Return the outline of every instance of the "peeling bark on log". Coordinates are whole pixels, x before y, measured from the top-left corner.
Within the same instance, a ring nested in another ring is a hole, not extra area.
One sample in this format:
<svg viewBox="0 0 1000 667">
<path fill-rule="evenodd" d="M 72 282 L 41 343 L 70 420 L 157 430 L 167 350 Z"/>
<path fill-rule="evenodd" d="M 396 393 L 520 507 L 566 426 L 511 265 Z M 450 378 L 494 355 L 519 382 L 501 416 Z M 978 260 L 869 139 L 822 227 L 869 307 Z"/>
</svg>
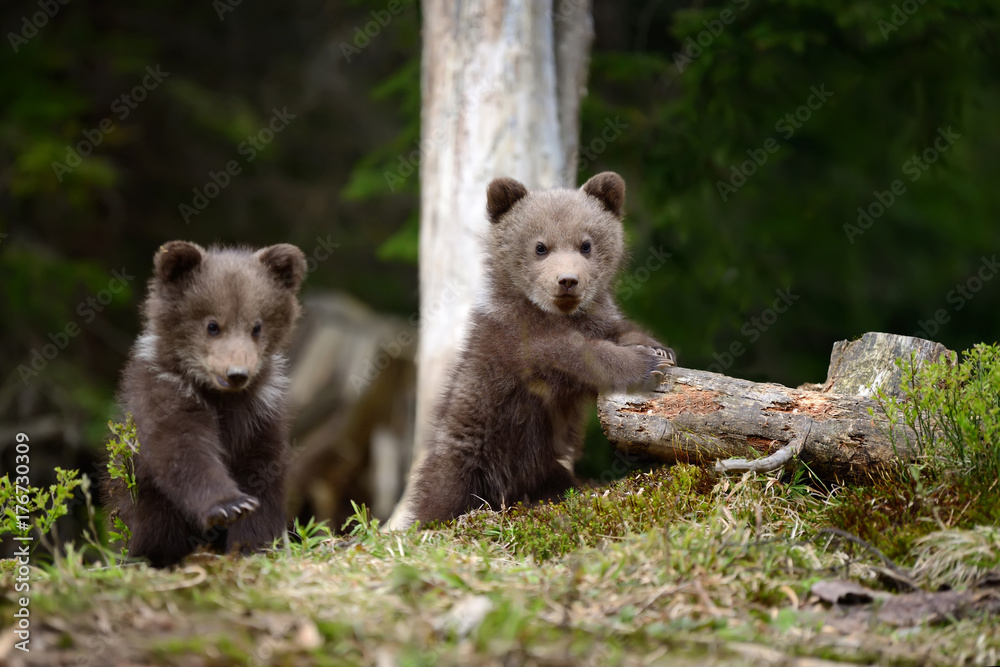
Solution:
<svg viewBox="0 0 1000 667">
<path fill-rule="evenodd" d="M 896 457 L 893 448 L 877 422 L 868 415 L 868 408 L 880 409 L 871 398 L 835 395 L 790 388 L 775 384 L 760 384 L 705 371 L 671 367 L 666 370 L 664 382 L 649 395 L 610 394 L 603 396 L 598 405 L 602 423 L 609 439 L 626 454 L 650 455 L 666 462 L 706 462 L 733 457 L 757 458 L 771 454 L 789 444 L 800 434 L 804 434 L 799 457 L 821 478 L 844 483 L 861 483 Z M 906 443 L 901 433 L 896 441 Z"/>
<path fill-rule="evenodd" d="M 914 349 L 920 360 L 934 359 L 946 349 L 929 341 L 885 334 L 867 334 L 860 341 L 836 343 L 832 357 L 830 375 L 825 385 L 810 385 L 823 391 L 752 382 L 705 371 L 680 368 L 667 369 L 662 384 L 650 394 L 634 395 L 617 393 L 602 395 L 597 404 L 607 438 L 624 453 L 652 456 L 666 462 L 709 462 L 732 457 L 753 458 L 757 461 L 718 461 L 719 471 L 773 470 L 798 457 L 820 478 L 835 483 L 867 483 L 901 458 L 911 456 L 906 443 L 913 440 L 913 432 L 899 426 L 893 436 L 894 448 L 879 404 L 866 395 L 847 395 L 830 392 L 830 388 L 841 386 L 867 387 L 869 395 L 873 386 L 899 391 L 899 375 L 891 360 Z"/>
</svg>

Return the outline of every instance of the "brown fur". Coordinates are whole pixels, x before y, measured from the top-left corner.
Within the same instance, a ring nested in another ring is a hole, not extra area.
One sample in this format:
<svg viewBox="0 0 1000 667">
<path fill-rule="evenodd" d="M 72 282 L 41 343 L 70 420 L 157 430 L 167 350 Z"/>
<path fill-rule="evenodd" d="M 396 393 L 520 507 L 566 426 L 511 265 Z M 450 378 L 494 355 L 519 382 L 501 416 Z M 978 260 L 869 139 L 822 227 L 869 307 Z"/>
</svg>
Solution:
<svg viewBox="0 0 1000 667">
<path fill-rule="evenodd" d="M 176 241 L 163 245 L 154 257 L 154 272 L 143 308 L 145 324 L 124 371 L 119 400 L 122 410 L 134 416 L 140 448 L 136 458 L 137 503 L 134 507 L 121 480 L 107 480 L 107 500 L 131 531 L 130 556 L 147 558 L 157 568 L 175 564 L 201 545 L 229 552 L 258 550 L 286 531 L 284 472 L 287 444 L 285 360 L 282 354 L 301 310 L 295 296 L 305 275 L 306 261 L 300 249 L 284 243 L 254 252 L 246 249 L 204 249 L 194 244 Z"/>
<path fill-rule="evenodd" d="M 424 461 L 414 478 L 413 500 L 404 522 L 451 519 L 473 508 L 557 497 L 577 483 L 569 467 L 581 452 L 585 409 L 601 391 L 654 385 L 674 354 L 623 317 L 614 302 L 610 287 L 624 256 L 622 223 L 625 183 L 617 174 L 606 172 L 592 178 L 579 190 L 529 191 L 513 179 L 495 179 L 488 187 L 487 213 L 492 224 L 488 238 L 486 300 L 474 309 L 467 340 L 438 403 Z"/>
</svg>

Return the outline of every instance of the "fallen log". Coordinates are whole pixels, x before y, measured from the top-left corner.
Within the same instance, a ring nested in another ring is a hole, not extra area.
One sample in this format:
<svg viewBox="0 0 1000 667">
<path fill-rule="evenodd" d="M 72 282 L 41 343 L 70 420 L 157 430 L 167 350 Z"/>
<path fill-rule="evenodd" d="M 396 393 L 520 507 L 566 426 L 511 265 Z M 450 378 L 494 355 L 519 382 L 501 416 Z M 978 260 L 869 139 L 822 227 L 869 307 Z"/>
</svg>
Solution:
<svg viewBox="0 0 1000 667">
<path fill-rule="evenodd" d="M 948 351 L 939 344 L 916 338 L 871 332 L 855 342 L 841 341 L 834 345 L 827 382 L 795 388 L 769 383 L 757 383 L 710 372 L 677 367 L 667 369 L 659 387 L 646 395 L 611 393 L 599 397 L 598 409 L 603 429 L 613 445 L 627 455 L 651 456 L 666 462 L 716 462 L 718 471 L 773 470 L 801 459 L 819 479 L 836 483 L 866 483 L 896 463 L 912 456 L 907 443 L 913 441 L 913 431 L 898 425 L 892 433 L 878 402 L 871 397 L 878 388 L 894 396 L 901 392 L 902 372 L 895 364 L 895 358 L 913 356 L 918 363 L 935 358 Z"/>
</svg>

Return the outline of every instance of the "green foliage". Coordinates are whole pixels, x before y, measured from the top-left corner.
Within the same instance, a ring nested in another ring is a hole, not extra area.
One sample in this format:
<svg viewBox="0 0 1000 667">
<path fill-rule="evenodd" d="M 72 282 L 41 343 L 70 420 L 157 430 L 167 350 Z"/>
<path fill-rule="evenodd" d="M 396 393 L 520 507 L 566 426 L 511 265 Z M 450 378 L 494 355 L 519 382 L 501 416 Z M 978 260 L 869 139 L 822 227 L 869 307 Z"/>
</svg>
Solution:
<svg viewBox="0 0 1000 667">
<path fill-rule="evenodd" d="M 582 117 L 581 146 L 603 146 L 602 133 L 610 119 L 627 124 L 621 134 L 585 164 L 578 181 L 606 168 L 621 171 L 629 184 L 628 219 L 634 267 L 642 267 L 652 248 L 664 247 L 673 257 L 634 289 L 622 293 L 623 308 L 676 348 L 683 365 L 697 368 L 717 363 L 726 374 L 796 384 L 822 375 L 832 342 L 868 331 L 915 332 L 946 300 L 949 290 L 973 276 L 983 256 L 995 253 L 1000 193 L 988 185 L 1000 176 L 1000 131 L 993 121 L 1000 103 L 995 66 L 1000 9 L 992 2 L 922 6 L 899 30 L 881 34 L 878 21 L 889 21 L 894 7 L 849 0 L 828 3 L 770 0 L 762 2 L 715 2 L 679 11 L 665 7 L 651 17 L 643 49 L 594 53 Z M 960 309 L 950 310 L 948 325 L 927 333 L 953 347 L 967 346 L 1000 327 L 997 290 L 991 283 Z M 939 129 L 951 127 L 962 136 L 914 181 L 903 165 L 932 145 Z M 897 179 L 907 188 L 860 236 L 854 235 L 861 207 L 866 208 Z M 778 146 L 733 193 L 720 194 L 720 185 L 771 138 Z M 775 290 L 788 288 L 799 297 L 786 313 L 762 327 L 751 324 L 775 300 Z M 813 110 L 805 107 L 801 123 L 795 115 L 823 85 L 833 96 Z M 735 17 L 716 37 L 706 29 L 727 8 Z M 690 40 L 702 40 L 701 54 L 684 62 Z M 726 358 L 735 343 L 742 351 Z"/>
<path fill-rule="evenodd" d="M 25 486 L 12 482 L 7 474 L 0 478 L 0 535 L 28 536 L 33 530 L 43 541 L 52 529 L 56 521 L 67 514 L 69 510 L 69 504 L 77 488 L 83 483 L 78 470 L 66 470 L 55 468 L 57 481 L 48 488 Z"/>
<path fill-rule="evenodd" d="M 978 527 L 1000 523 L 1000 412 L 997 395 L 1000 390 L 1000 352 L 996 345 L 979 344 L 959 355 L 949 355 L 931 363 L 917 364 L 912 356 L 896 362 L 904 370 L 903 396 L 898 398 L 879 391 L 876 397 L 887 420 L 886 432 L 899 454 L 900 466 L 881 475 L 868 486 L 841 488 L 830 500 L 826 518 L 834 525 L 868 541 L 892 558 L 904 557 L 936 531 L 944 534 L 943 541 L 955 540 L 956 531 L 976 531 Z M 908 452 L 917 458 L 911 462 Z"/>
<path fill-rule="evenodd" d="M 351 505 L 353 510 L 353 514 L 345 522 L 340 530 L 353 538 L 370 538 L 378 533 L 379 529 L 379 520 L 372 517 L 370 512 L 364 504 L 359 504 L 351 499 Z"/>
<path fill-rule="evenodd" d="M 111 541 L 120 543 L 121 545 L 119 556 L 124 560 L 128 555 L 128 549 L 132 535 L 130 529 L 119 516 L 116 515 L 111 518 L 112 528 L 108 533 L 108 537 Z"/>
<path fill-rule="evenodd" d="M 377 251 L 378 258 L 383 261 L 398 261 L 416 266 L 418 262 L 419 236 L 419 219 L 415 211 L 405 222 L 398 231 L 384 241 L 379 247 Z"/>
<path fill-rule="evenodd" d="M 293 556 L 300 556 L 316 549 L 321 545 L 331 540 L 332 536 L 331 530 L 325 521 L 316 522 L 314 517 L 310 517 L 307 523 L 303 525 L 296 516 L 293 525 L 292 533 L 298 538 L 294 540 L 290 540 L 287 546 L 289 554 Z"/>
<path fill-rule="evenodd" d="M 137 486 L 135 476 L 135 463 L 134 458 L 140 447 L 136 432 L 136 426 L 132 416 L 129 412 L 122 422 L 108 421 L 108 427 L 112 434 L 106 445 L 108 459 L 106 465 L 110 480 L 120 480 L 128 492 L 133 506 L 137 503 Z M 111 517 L 112 529 L 108 535 L 111 540 L 122 544 L 120 558 L 126 558 L 131 538 L 131 530 L 116 513 Z"/>
<path fill-rule="evenodd" d="M 403 120 L 400 131 L 390 140 L 374 149 L 354 165 L 348 182 L 341 193 L 348 201 L 372 201 L 382 197 L 415 196 L 419 190 L 419 170 L 424 148 L 420 146 L 420 87 L 413 84 L 420 79 L 420 58 L 415 55 L 409 59 L 395 72 L 372 90 L 373 100 L 395 102 Z M 418 258 L 419 236 L 419 217 L 414 209 L 396 232 L 383 241 L 377 249 L 378 258 L 383 261 L 396 261 L 416 266 Z"/>
<path fill-rule="evenodd" d="M 933 362 L 918 365 L 912 357 L 896 362 L 905 372 L 904 398 L 889 397 L 880 392 L 879 399 L 891 426 L 902 424 L 913 430 L 916 440 L 907 443 L 930 470 L 938 474 L 970 478 L 989 484 L 1000 478 L 1000 348 L 996 345 L 978 344 L 962 354 L 961 362 L 955 353 Z"/>
<path fill-rule="evenodd" d="M 130 412 L 122 422 L 109 421 L 108 426 L 113 436 L 108 441 L 106 447 L 108 458 L 106 466 L 111 480 L 121 479 L 129 493 L 134 507 L 137 500 L 137 486 L 135 476 L 135 456 L 138 452 L 140 445 L 136 432 L 136 425 Z"/>
</svg>

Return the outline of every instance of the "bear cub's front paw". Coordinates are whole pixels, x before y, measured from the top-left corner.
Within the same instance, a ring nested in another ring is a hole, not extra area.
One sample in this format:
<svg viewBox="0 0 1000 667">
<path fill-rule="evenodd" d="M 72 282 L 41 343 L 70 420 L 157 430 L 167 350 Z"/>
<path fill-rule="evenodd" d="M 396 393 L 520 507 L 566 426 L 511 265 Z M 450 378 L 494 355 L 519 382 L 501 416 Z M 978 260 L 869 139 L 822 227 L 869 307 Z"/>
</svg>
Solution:
<svg viewBox="0 0 1000 667">
<path fill-rule="evenodd" d="M 252 496 L 241 494 L 236 498 L 217 503 L 208 513 L 205 520 L 208 527 L 226 527 L 240 518 L 253 512 L 259 507 L 259 500 Z"/>
<path fill-rule="evenodd" d="M 654 348 L 640 345 L 639 349 L 649 355 L 649 367 L 642 385 L 643 389 L 647 391 L 652 390 L 660 384 L 667 368 L 676 366 L 676 357 L 672 349 L 658 347 Z"/>
</svg>

